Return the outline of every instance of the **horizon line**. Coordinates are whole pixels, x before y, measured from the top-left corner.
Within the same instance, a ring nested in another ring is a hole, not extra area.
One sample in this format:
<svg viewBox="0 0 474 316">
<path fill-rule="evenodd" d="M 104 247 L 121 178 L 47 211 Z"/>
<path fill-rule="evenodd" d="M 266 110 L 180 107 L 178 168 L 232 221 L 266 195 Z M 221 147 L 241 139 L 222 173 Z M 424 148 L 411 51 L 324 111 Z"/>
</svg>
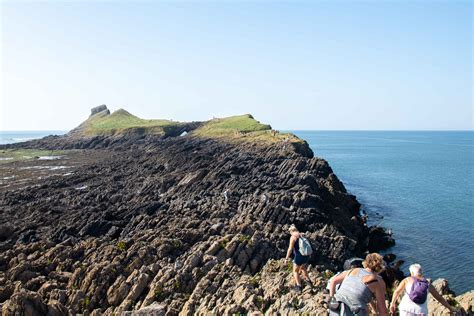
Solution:
<svg viewBox="0 0 474 316">
<path fill-rule="evenodd" d="M 412 129 L 283 129 L 277 130 L 284 132 L 294 132 L 292 131 L 299 132 L 474 132 L 474 128 L 472 129 Z M 66 130 L 56 129 L 49 130 L 0 130 L 0 133 L 7 132 L 69 132 L 70 129 Z"/>
</svg>

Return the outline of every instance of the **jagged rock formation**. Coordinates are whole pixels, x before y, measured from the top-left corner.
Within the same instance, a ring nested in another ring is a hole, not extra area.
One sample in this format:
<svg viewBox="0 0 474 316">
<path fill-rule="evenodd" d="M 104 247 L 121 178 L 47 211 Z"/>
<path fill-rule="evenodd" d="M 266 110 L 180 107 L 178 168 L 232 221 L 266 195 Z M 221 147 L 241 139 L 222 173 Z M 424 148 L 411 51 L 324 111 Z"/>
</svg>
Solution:
<svg viewBox="0 0 474 316">
<path fill-rule="evenodd" d="M 137 316 L 147 309 L 158 315 L 227 314 L 257 312 L 277 313 L 306 312 L 324 312 L 322 290 L 325 285 L 324 269 L 337 269 L 349 257 L 362 254 L 367 250 L 369 231 L 359 217 L 359 204 L 353 195 L 349 195 L 325 160 L 313 157 L 311 150 L 302 142 L 296 147 L 285 141 L 263 144 L 255 142 L 228 142 L 192 134 L 182 137 L 166 137 L 154 134 L 137 135 L 126 133 L 122 135 L 105 135 L 82 139 L 75 136 L 51 137 L 18 145 L 39 148 L 83 148 L 102 158 L 78 165 L 73 176 L 53 176 L 46 179 L 32 180 L 24 188 L 2 191 L 0 197 L 0 301 L 4 315 L 19 313 L 61 315 L 66 313 L 117 314 L 133 311 Z M 300 297 L 291 291 L 289 267 L 277 259 L 284 257 L 289 236 L 286 230 L 291 223 L 297 225 L 311 241 L 315 252 L 311 259 L 314 290 L 306 289 Z"/>
<path fill-rule="evenodd" d="M 436 279 L 432 284 L 441 295 L 453 306 L 454 306 L 460 310 L 459 315 L 474 315 L 474 289 L 461 295 L 456 296 L 454 292 L 449 288 L 449 282 L 445 279 Z M 428 301 L 428 309 L 431 315 L 440 315 L 449 314 L 449 311 L 429 294 Z"/>
<path fill-rule="evenodd" d="M 91 113 L 90 115 L 91 117 L 98 113 L 105 112 L 105 115 L 109 115 L 110 113 L 106 105 L 102 105 L 95 107 L 91 109 Z"/>
</svg>

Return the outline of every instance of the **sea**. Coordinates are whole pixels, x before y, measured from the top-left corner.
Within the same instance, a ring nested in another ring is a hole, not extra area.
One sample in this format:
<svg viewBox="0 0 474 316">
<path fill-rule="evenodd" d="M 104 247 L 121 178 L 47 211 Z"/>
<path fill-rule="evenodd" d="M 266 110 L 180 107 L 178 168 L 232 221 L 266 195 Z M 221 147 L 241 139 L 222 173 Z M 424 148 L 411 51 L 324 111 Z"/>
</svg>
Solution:
<svg viewBox="0 0 474 316">
<path fill-rule="evenodd" d="M 397 255 L 397 259 L 406 260 L 403 269 L 407 275 L 409 264 L 420 263 L 426 276 L 433 279 L 440 278 L 448 279 L 451 289 L 460 294 L 474 288 L 474 131 L 451 132 L 425 131 L 292 131 L 298 136 L 308 142 L 315 155 L 328 161 L 334 172 L 344 184 L 349 192 L 355 195 L 369 216 L 371 224 L 380 225 L 392 230 L 396 245 L 388 251 Z"/>
<path fill-rule="evenodd" d="M 413 263 L 420 263 L 427 278 L 448 278 L 451 289 L 458 293 L 463 293 L 474 288 L 474 131 L 451 132 L 403 131 L 292 131 L 298 136 L 306 140 L 316 155 L 328 161 L 334 172 L 344 184 L 350 193 L 356 195 L 363 208 L 370 216 L 370 224 L 383 226 L 392 230 L 397 245 L 387 250 L 406 262 L 402 268 L 408 275 L 408 266 Z M 16 132 L 0 132 L 0 144 L 12 143 L 52 135 L 62 135 L 66 131 L 18 131 Z"/>
<path fill-rule="evenodd" d="M 44 137 L 50 135 L 63 135 L 68 131 L 56 131 L 50 130 L 52 131 L 0 131 L 0 145 L 5 144 L 20 142 L 26 141 L 30 140 Z"/>
</svg>

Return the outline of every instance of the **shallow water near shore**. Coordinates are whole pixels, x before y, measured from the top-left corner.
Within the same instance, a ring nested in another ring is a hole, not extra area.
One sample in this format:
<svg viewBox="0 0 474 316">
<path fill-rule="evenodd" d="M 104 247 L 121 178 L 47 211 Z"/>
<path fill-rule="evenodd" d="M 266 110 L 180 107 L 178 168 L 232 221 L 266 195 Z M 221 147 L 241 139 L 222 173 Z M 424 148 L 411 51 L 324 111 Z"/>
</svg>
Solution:
<svg viewBox="0 0 474 316">
<path fill-rule="evenodd" d="M 372 132 L 352 131 L 295 131 L 296 135 L 306 140 L 316 155 L 327 160 L 336 174 L 344 183 L 347 189 L 356 196 L 371 217 L 372 224 L 379 224 L 392 229 L 397 245 L 389 250 L 407 262 L 402 269 L 408 274 L 408 265 L 417 261 L 423 266 L 426 276 L 432 278 L 447 278 L 453 290 L 458 294 L 474 288 L 474 253 L 473 249 L 474 207 L 474 132 L 408 132 L 376 131 Z M 383 215 L 382 220 L 376 213 Z"/>
</svg>

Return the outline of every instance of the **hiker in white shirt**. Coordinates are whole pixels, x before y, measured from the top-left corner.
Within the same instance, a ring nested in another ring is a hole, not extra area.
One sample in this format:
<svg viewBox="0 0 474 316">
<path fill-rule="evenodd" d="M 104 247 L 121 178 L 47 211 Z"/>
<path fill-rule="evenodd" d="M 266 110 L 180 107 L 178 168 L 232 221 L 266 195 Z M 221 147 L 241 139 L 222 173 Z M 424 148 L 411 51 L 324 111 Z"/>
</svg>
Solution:
<svg viewBox="0 0 474 316">
<path fill-rule="evenodd" d="M 394 316 L 397 308 L 397 301 L 402 292 L 405 292 L 400 303 L 399 308 L 400 316 L 413 316 L 428 315 L 428 293 L 431 293 L 432 296 L 447 308 L 448 308 L 451 313 L 455 313 L 456 309 L 449 304 L 423 276 L 421 266 L 418 264 L 412 264 L 409 268 L 411 276 L 404 279 L 400 283 L 393 295 L 390 307 L 390 311 Z"/>
</svg>

